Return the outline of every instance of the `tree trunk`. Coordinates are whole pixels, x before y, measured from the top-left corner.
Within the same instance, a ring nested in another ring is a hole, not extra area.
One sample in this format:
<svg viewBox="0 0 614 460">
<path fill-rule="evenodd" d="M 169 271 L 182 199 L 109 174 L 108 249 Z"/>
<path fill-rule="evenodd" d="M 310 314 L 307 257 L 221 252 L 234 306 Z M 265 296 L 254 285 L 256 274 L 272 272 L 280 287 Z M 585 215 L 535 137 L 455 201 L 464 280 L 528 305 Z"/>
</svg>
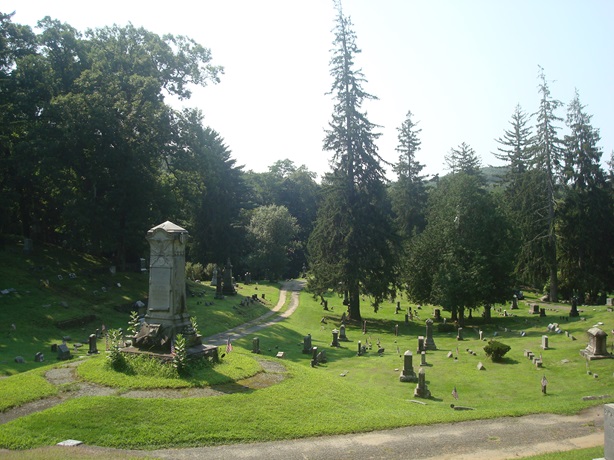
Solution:
<svg viewBox="0 0 614 460">
<path fill-rule="evenodd" d="M 465 308 L 463 307 L 458 307 L 458 321 L 459 327 L 464 327 L 465 323 L 464 312 Z"/>
<path fill-rule="evenodd" d="M 360 303 L 359 288 L 358 283 L 354 283 L 348 288 L 349 294 L 349 304 L 348 308 L 350 319 L 357 321 L 363 321 L 360 312 Z"/>
<path fill-rule="evenodd" d="M 483 316 L 485 324 L 491 320 L 491 305 L 485 305 L 484 308 L 484 312 Z"/>
</svg>

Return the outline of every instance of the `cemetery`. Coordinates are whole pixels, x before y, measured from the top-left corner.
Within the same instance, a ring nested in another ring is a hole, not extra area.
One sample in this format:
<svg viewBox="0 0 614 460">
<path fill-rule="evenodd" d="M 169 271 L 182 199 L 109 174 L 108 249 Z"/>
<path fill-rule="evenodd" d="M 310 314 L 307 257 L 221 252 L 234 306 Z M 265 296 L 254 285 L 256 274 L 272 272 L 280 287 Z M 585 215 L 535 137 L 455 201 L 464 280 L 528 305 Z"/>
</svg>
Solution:
<svg viewBox="0 0 614 460">
<path fill-rule="evenodd" d="M 104 273 L 97 262 L 50 248 L 26 258 L 16 248 L 4 251 L 10 258 L 10 267 L 1 264 L 2 280 L 11 280 L 10 291 L 0 297 L 0 316 L 5 326 L 0 342 L 0 389 L 0 449 L 22 449 L 53 445 L 67 439 L 77 439 L 89 445 L 142 449 L 251 442 L 366 431 L 416 425 L 538 413 L 572 414 L 582 409 L 614 401 L 614 361 L 612 357 L 614 314 L 607 306 L 578 306 L 578 316 L 569 316 L 569 305 L 541 303 L 542 316 L 531 313 L 538 294 L 526 292 L 527 300 L 511 313 L 495 305 L 491 319 L 485 322 L 477 312 L 460 328 L 438 328 L 437 318 L 450 325 L 449 313 L 433 306 L 418 306 L 399 299 L 382 306 L 377 313 L 365 309 L 362 323 L 347 320 L 342 299 L 333 293 L 326 296 L 326 309 L 306 291 L 300 292 L 297 311 L 283 320 L 253 333 L 237 334 L 230 351 L 222 333 L 270 312 L 281 298 L 281 312 L 289 309 L 290 297 L 281 295 L 282 284 L 255 283 L 234 285 L 235 292 L 216 298 L 218 285 L 184 279 L 181 272 L 165 278 L 155 272 L 156 264 L 166 270 L 179 268 L 153 245 L 148 273 Z M 145 314 L 143 324 L 165 327 L 165 312 L 170 325 L 195 337 L 191 347 L 215 352 L 217 363 L 198 367 L 184 379 L 173 375 L 129 375 L 108 367 L 109 331 L 123 329 L 127 338 L 131 314 L 119 306 L 149 298 L 155 301 L 136 308 Z M 8 421 L 12 409 L 65 393 L 70 386 L 85 382 L 95 389 L 79 398 L 67 397 L 58 405 Z M 511 349 L 495 362 L 488 357 L 484 347 L 498 341 Z M 165 310 L 156 295 L 177 296 L 176 311 Z M 181 240 L 183 232 L 165 222 L 170 237 Z M 54 373 L 71 377 L 61 385 L 51 383 Z M 183 420 L 182 424 L 157 424 L 156 419 Z M 303 424 L 305 414 L 313 414 L 318 423 Z M 179 285 L 163 288 L 165 281 L 179 278 Z M 206 339 L 221 333 L 222 340 L 214 344 Z M 137 423 L 144 427 L 137 436 L 130 428 Z M 199 330 L 195 332 L 188 320 L 193 315 Z M 166 249 L 182 263 L 179 250 Z M 70 269 L 75 277 L 56 277 Z M 128 396 L 150 391 L 151 397 Z M 154 227 L 148 236 L 159 233 L 161 227 Z M 399 307 L 407 320 L 399 322 Z M 237 416 L 229 407 L 250 417 Z M 269 427 L 266 433 L 257 428 L 262 425 Z M 352 415 L 339 418 L 339 411 Z M 547 378 L 547 393 L 541 381 Z M 217 423 L 203 425 L 210 418 Z M 85 413 L 100 414 L 93 419 Z"/>
</svg>

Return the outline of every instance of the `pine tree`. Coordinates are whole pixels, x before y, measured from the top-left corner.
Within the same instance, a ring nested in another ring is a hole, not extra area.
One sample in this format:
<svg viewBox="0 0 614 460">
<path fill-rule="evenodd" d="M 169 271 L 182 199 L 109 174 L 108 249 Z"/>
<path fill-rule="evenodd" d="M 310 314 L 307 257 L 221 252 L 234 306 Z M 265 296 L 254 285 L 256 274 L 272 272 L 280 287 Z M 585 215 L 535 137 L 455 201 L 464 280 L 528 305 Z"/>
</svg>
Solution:
<svg viewBox="0 0 614 460">
<path fill-rule="evenodd" d="M 564 191 L 558 226 L 560 236 L 559 243 L 559 264 L 562 285 L 568 298 L 574 293 L 578 294 L 583 301 L 597 302 L 598 296 L 612 287 L 611 255 L 614 248 L 609 235 L 609 222 L 613 214 L 611 201 L 608 195 L 605 176 L 600 164 L 602 152 L 598 144 L 600 140 L 599 130 L 591 126 L 591 116 L 586 113 L 585 108 L 580 102 L 578 90 L 568 107 L 566 123 L 570 131 L 564 138 L 564 149 L 563 179 L 568 186 Z"/>
<path fill-rule="evenodd" d="M 412 112 L 408 111 L 405 119 L 398 131 L 398 145 L 395 150 L 399 153 L 398 163 L 392 169 L 397 173 L 398 179 L 396 183 L 392 185 L 391 190 L 392 205 L 396 218 L 397 227 L 401 235 L 406 238 L 410 237 L 414 232 L 420 232 L 424 227 L 425 223 L 424 218 L 427 196 L 424 178 L 420 174 L 424 166 L 416 160 L 416 154 L 420 149 L 421 142 L 418 136 L 421 131 L 412 120 Z"/>
<path fill-rule="evenodd" d="M 508 176 L 513 177 L 514 175 L 521 174 L 526 171 L 529 165 L 531 156 L 530 146 L 532 145 L 532 139 L 531 128 L 528 124 L 530 119 L 528 115 L 523 111 L 520 105 L 517 105 L 510 121 L 511 129 L 505 131 L 502 137 L 495 140 L 503 147 L 497 147 L 498 153 L 492 153 L 496 158 L 507 162 L 510 168 Z"/>
<path fill-rule="evenodd" d="M 563 104 L 551 96 L 549 87 L 543 69 L 540 65 L 539 77 L 540 83 L 538 87 L 541 98 L 538 111 L 534 114 L 537 118 L 536 134 L 533 149 L 534 154 L 533 161 L 536 168 L 544 172 L 546 176 L 546 195 L 544 199 L 544 207 L 547 223 L 547 254 L 546 259 L 549 270 L 549 301 L 558 301 L 558 283 L 557 250 L 555 217 L 555 202 L 561 163 L 562 150 L 556 123 L 563 120 L 555 115 L 555 111 Z"/>
<path fill-rule="evenodd" d="M 394 294 L 393 285 L 396 273 L 396 241 L 391 221 L 390 208 L 385 189 L 385 172 L 375 142 L 379 135 L 373 131 L 377 126 L 369 121 L 362 106 L 365 101 L 377 99 L 364 90 L 362 86 L 366 79 L 360 70 L 355 69 L 354 58 L 360 51 L 356 44 L 356 36 L 350 19 L 344 16 L 340 2 L 335 2 L 337 13 L 330 71 L 333 81 L 331 93 L 335 100 L 332 118 L 324 140 L 324 149 L 333 152 L 331 163 L 332 172 L 326 176 L 323 185 L 323 201 L 309 243 L 310 276 L 309 285 L 312 292 L 321 294 L 329 289 L 343 292 L 347 297 L 348 310 L 352 320 L 360 320 L 360 293 L 370 295 L 376 309 L 383 299 Z"/>
<path fill-rule="evenodd" d="M 480 176 L 481 162 L 474 149 L 464 142 L 455 149 L 453 147 L 445 158 L 446 165 L 452 174 L 463 172 L 469 175 Z"/>
</svg>

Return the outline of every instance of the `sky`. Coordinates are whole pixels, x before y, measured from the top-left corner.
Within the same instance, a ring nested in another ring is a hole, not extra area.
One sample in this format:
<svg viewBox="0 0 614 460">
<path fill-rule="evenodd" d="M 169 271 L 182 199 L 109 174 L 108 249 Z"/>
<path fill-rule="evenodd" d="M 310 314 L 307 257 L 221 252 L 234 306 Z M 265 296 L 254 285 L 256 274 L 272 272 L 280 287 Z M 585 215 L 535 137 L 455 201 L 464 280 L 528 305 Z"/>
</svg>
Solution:
<svg viewBox="0 0 614 460">
<path fill-rule="evenodd" d="M 444 155 L 464 142 L 472 146 L 484 165 L 503 165 L 493 155 L 518 103 L 528 115 L 537 111 L 539 102 L 538 81 L 539 66 L 543 67 L 553 97 L 565 105 L 556 113 L 563 119 L 576 90 L 601 135 L 602 163 L 609 159 L 614 147 L 614 0 L 343 0 L 343 12 L 351 18 L 361 53 L 355 58 L 366 79 L 364 89 L 378 98 L 365 104 L 369 121 L 379 125 L 378 154 L 389 163 L 398 162 L 398 130 L 410 110 L 421 131 L 421 149 L 416 156 L 427 175 L 446 173 Z M 130 0 L 97 2 L 65 0 L 1 0 L 0 11 L 6 14 L 15 11 L 14 22 L 33 26 L 46 15 L 81 30 L 131 23 L 159 34 L 186 35 L 212 51 L 212 63 L 226 68 L 219 84 L 193 88 L 193 98 L 173 105 L 201 109 L 208 125 L 220 134 L 234 159 L 247 170 L 263 172 L 278 160 L 288 159 L 320 175 L 330 170 L 331 153 L 321 148 L 334 103 L 329 93 L 333 79 L 329 74 L 335 12 L 332 0 L 180 0 L 172 2 Z M 566 134 L 565 122 L 561 122 L 560 136 Z M 397 179 L 388 167 L 390 180 Z"/>
</svg>

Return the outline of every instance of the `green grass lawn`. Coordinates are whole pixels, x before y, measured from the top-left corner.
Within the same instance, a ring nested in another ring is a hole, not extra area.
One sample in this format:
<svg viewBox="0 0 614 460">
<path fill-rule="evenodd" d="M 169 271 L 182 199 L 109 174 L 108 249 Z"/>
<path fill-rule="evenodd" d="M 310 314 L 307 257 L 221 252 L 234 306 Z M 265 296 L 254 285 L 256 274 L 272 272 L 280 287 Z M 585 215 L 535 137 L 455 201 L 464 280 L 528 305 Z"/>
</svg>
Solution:
<svg viewBox="0 0 614 460">
<path fill-rule="evenodd" d="M 434 330 L 434 339 L 438 349 L 427 352 L 426 380 L 433 397 L 424 405 L 412 403 L 415 384 L 399 382 L 405 349 L 414 352 L 414 369 L 418 371 L 417 336 L 425 334 L 424 320 L 432 316 L 433 307 L 425 306 L 419 310 L 420 318 L 406 324 L 403 314 L 395 314 L 394 304 L 385 304 L 375 314 L 364 301 L 362 311 L 367 323 L 367 334 L 362 333 L 360 324 L 348 324 L 346 331 L 349 341 L 338 348 L 331 347 L 333 329 L 338 328 L 343 310 L 342 298 L 329 296 L 330 311 L 326 311 L 307 293 L 300 293 L 300 308 L 287 320 L 233 342 L 235 349 L 224 361 L 242 368 L 238 374 L 229 373 L 229 380 L 252 374 L 258 366 L 251 351 L 252 339 L 259 336 L 262 357 L 272 360 L 278 351 L 285 351 L 286 378 L 280 384 L 244 393 L 202 398 L 166 399 L 132 399 L 115 396 L 78 398 L 0 426 L 0 448 L 22 449 L 51 445 L 65 439 L 79 439 L 90 445 L 143 449 L 251 442 L 368 431 L 395 427 L 546 412 L 570 414 L 589 406 L 614 401 L 614 360 L 587 361 L 578 352 L 587 345 L 586 330 L 598 322 L 607 333 L 614 328 L 614 314 L 604 307 L 581 307 L 581 317 L 565 321 L 569 307 L 563 306 L 559 311 L 548 305 L 545 318 L 530 316 L 526 302 L 509 317 L 500 316 L 493 308 L 493 320 L 486 326 L 477 317 L 467 321 L 463 342 L 456 341 L 456 334 Z M 211 299 L 208 286 L 200 285 L 191 288 L 205 290 L 204 296 L 191 298 L 190 312 L 197 317 L 200 329 L 217 332 L 223 329 L 207 321 L 225 307 L 229 320 L 223 323 L 226 328 L 246 321 L 245 316 L 230 304 L 215 302 L 213 306 L 205 306 L 200 299 Z M 492 363 L 482 351 L 487 342 L 478 340 L 478 328 L 483 329 L 486 339 L 495 338 L 512 347 L 502 363 Z M 81 377 L 109 384 L 115 379 L 104 367 L 104 358 L 88 360 L 79 371 Z M 14 379 L 25 379 L 12 387 L 28 387 L 29 378 L 41 385 L 38 398 L 53 390 L 45 387 L 39 369 L 0 380 L 0 391 Z M 314 368 L 310 366 L 310 355 L 303 354 L 303 337 L 311 333 L 313 345 L 325 351 L 329 361 Z M 266 310 L 277 302 L 276 286 L 260 286 L 256 292 L 266 294 Z M 139 385 L 139 377 L 117 376 L 117 388 L 131 388 Z M 525 348 L 542 355 L 544 364 L 539 370 L 523 354 Z M 555 321 L 578 340 L 549 332 L 546 325 Z M 358 341 L 373 343 L 373 349 L 363 356 L 357 356 Z M 178 386 L 207 385 L 207 377 L 203 376 Z M 548 380 L 548 395 L 542 395 L 540 381 L 544 375 Z M 541 335 L 548 335 L 550 349 L 540 350 Z M 473 407 L 474 411 L 453 411 L 450 404 Z M 24 368 L 6 362 L 1 369 L 10 372 Z M 119 326 L 129 315 L 117 313 L 112 320 Z M 609 396 L 597 401 L 584 401 L 583 396 Z M 378 339 L 386 351 L 380 356 L 375 350 Z M 17 399 L 18 403 L 36 397 L 36 393 Z M 176 384 L 155 382 L 149 386 L 172 386 Z M 454 386 L 458 392 L 458 402 L 451 395 Z M 41 328 L 49 337 L 53 327 Z M 478 362 L 484 363 L 485 370 L 477 371 Z M 401 298 L 401 306 L 404 310 L 409 304 Z M 396 324 L 400 335 L 393 335 Z"/>
</svg>

